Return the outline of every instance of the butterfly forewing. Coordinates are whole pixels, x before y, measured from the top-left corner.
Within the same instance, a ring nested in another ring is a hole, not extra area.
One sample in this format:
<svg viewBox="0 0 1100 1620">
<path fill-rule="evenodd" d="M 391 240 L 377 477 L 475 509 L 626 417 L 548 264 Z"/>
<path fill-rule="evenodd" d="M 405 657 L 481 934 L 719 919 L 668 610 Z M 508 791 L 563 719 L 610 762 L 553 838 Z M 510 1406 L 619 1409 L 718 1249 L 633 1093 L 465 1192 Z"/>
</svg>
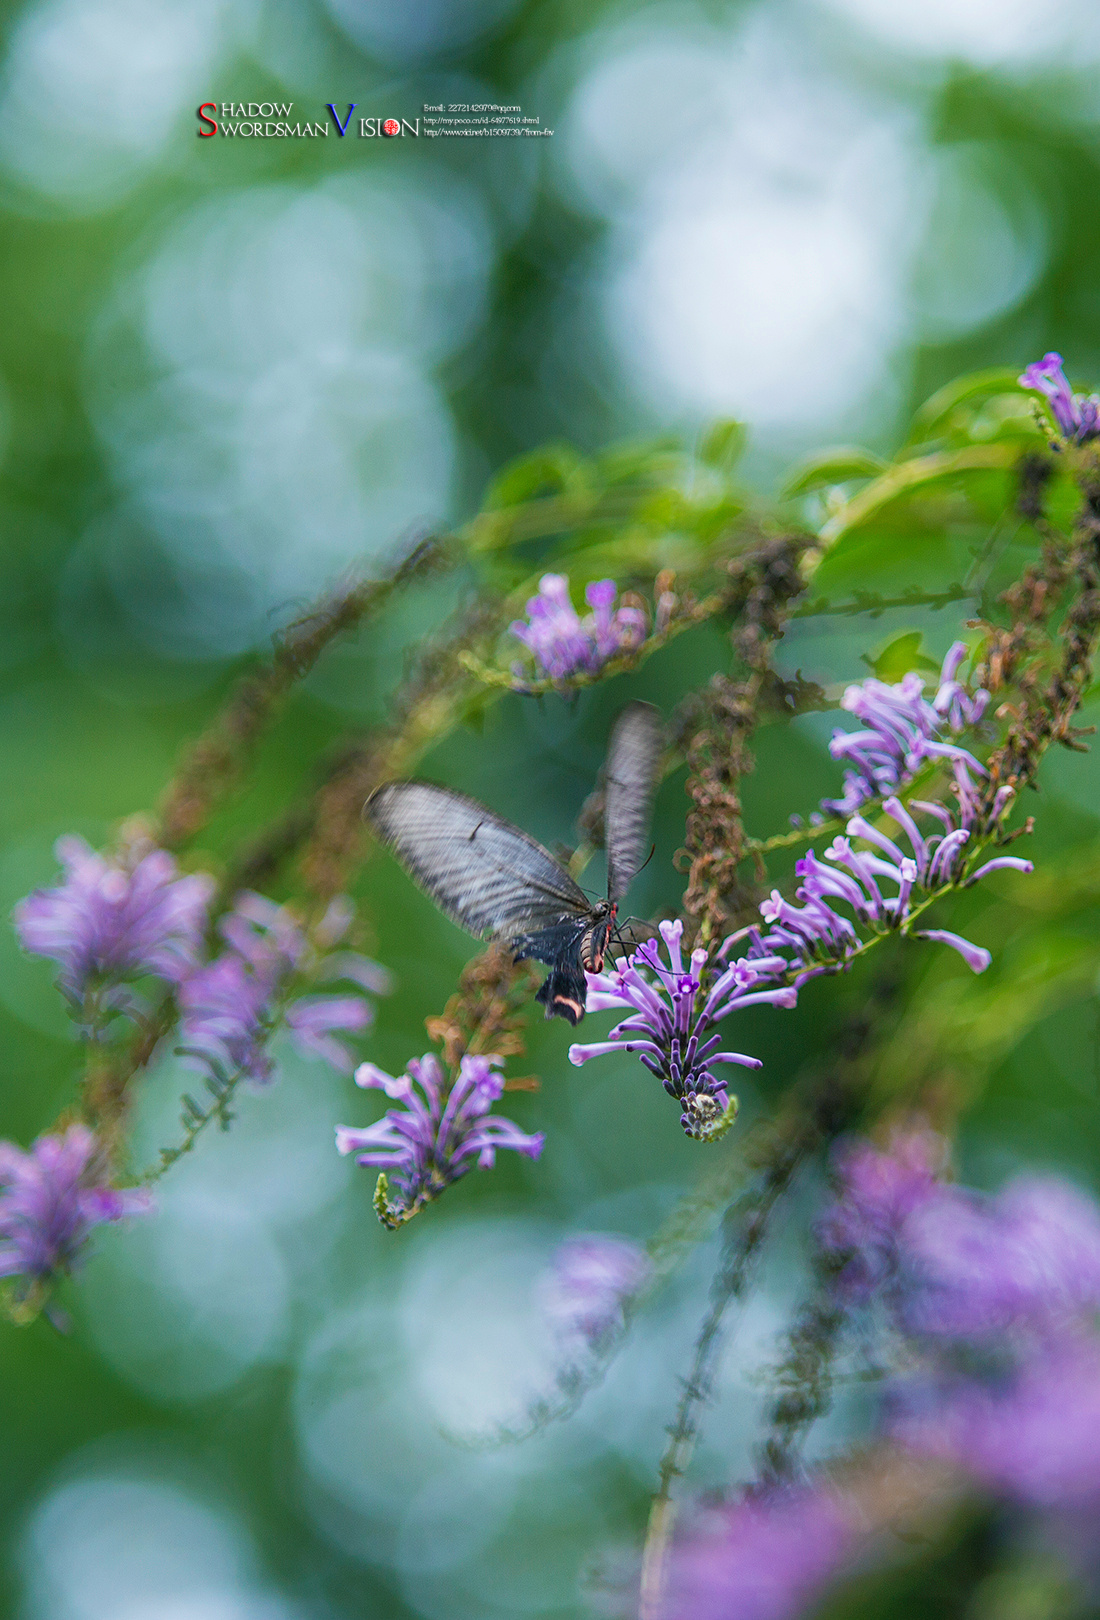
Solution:
<svg viewBox="0 0 1100 1620">
<path fill-rule="evenodd" d="M 608 897 L 617 902 L 626 892 L 645 858 L 662 737 L 659 711 L 645 702 L 628 704 L 617 720 L 610 742 L 605 774 L 605 837 L 608 867 Z"/>
<path fill-rule="evenodd" d="M 463 794 L 425 782 L 399 781 L 380 787 L 368 802 L 365 813 L 381 841 L 390 847 L 409 874 L 454 921 L 471 933 L 508 939 L 556 922 L 568 914 L 587 915 L 592 907 L 585 895 L 552 854 L 519 828 Z"/>
</svg>

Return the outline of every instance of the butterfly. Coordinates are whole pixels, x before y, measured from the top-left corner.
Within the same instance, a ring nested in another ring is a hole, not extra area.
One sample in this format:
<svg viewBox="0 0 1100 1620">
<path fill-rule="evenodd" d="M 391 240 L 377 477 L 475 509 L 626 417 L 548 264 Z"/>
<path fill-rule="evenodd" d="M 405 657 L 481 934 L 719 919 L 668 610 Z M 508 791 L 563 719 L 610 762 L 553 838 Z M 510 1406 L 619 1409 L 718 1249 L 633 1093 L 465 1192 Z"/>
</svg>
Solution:
<svg viewBox="0 0 1100 1620">
<path fill-rule="evenodd" d="M 585 1013 L 586 972 L 601 972 L 619 904 L 644 860 L 662 738 L 659 712 L 648 703 L 633 702 L 621 712 L 612 731 L 604 775 L 607 896 L 591 901 L 556 857 L 523 830 L 465 794 L 421 780 L 393 781 L 376 789 L 363 811 L 376 835 L 445 914 L 471 934 L 509 943 L 517 962 L 532 957 L 551 969 L 535 998 L 546 1007 L 546 1017 L 560 1015 L 576 1026 Z"/>
</svg>

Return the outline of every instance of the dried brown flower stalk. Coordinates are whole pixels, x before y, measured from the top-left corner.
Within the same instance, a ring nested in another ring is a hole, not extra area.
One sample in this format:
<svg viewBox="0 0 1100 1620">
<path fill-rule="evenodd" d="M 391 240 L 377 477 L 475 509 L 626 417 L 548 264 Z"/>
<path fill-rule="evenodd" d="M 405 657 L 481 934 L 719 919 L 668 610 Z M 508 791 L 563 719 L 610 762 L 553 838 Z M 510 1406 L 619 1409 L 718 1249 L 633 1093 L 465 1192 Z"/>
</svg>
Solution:
<svg viewBox="0 0 1100 1620">
<path fill-rule="evenodd" d="M 1042 556 L 1003 597 L 1012 619 L 1008 630 L 989 629 L 986 656 L 978 674 L 993 690 L 1012 681 L 1019 694 L 1017 702 L 1001 711 L 1012 716 L 1008 733 L 989 761 L 988 795 L 991 800 L 1001 786 L 1032 786 L 1041 760 L 1052 742 L 1080 750 L 1079 733 L 1070 723 L 1090 682 L 1100 634 L 1100 473 L 1091 458 L 1079 475 L 1084 500 L 1068 547 L 1049 535 L 1044 541 Z M 1075 587 L 1076 596 L 1057 630 L 1061 653 L 1051 668 L 1054 645 L 1048 626 L 1069 585 Z"/>
<path fill-rule="evenodd" d="M 789 693 L 770 667 L 771 646 L 781 636 L 791 605 L 807 586 L 799 564 L 814 542 L 799 535 L 766 541 L 734 559 L 728 566 L 731 582 L 724 595 L 736 618 L 731 638 L 735 653 L 748 668 L 748 676 L 738 681 L 719 674 L 712 678 L 688 723 L 693 725 L 685 744 L 689 771 L 686 790 L 693 804 L 686 823 L 685 852 L 689 865 L 684 907 L 704 941 L 720 936 L 753 900 L 738 876 L 747 849 L 739 790 L 740 779 L 755 767 L 748 744 L 763 706 L 789 707 Z"/>
<path fill-rule="evenodd" d="M 461 973 L 456 993 L 449 999 L 442 1013 L 424 1020 L 431 1041 L 442 1044 L 444 1061 L 455 1073 L 464 1055 L 496 1055 L 504 1059 L 524 1052 L 523 1032 L 527 1006 L 538 979 L 530 961 L 514 963 L 509 947 L 495 943 L 467 964 Z M 506 1082 L 506 1089 L 535 1089 L 531 1082 Z"/>
</svg>

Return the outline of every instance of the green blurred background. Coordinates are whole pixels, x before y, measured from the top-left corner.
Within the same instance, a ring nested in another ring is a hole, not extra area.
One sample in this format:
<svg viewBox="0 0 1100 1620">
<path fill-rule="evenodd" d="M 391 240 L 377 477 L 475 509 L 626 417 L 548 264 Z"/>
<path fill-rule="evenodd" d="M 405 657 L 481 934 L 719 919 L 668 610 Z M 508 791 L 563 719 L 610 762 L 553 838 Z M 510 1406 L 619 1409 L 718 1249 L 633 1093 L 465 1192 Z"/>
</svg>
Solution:
<svg viewBox="0 0 1100 1620">
<path fill-rule="evenodd" d="M 1073 378 L 1100 374 L 1100 14 L 1085 0 L 873 0 L 650 6 L 501 0 L 37 0 L 4 9 L 0 94 L 0 771 L 0 905 L 50 879 L 61 831 L 103 841 L 119 818 L 149 805 L 246 658 L 343 569 L 376 561 L 424 526 L 468 519 L 490 474 L 539 442 L 695 433 L 715 415 L 751 423 L 746 475 L 761 490 L 812 445 L 851 440 L 888 452 L 918 401 L 959 371 L 1064 351 Z M 2 1330 L 4 1612 L 34 1620 L 319 1620 L 582 1615 L 584 1582 L 614 1580 L 639 1531 L 716 1252 L 705 1242 L 646 1310 L 620 1360 L 575 1418 L 519 1448 L 464 1451 L 442 1434 L 513 1420 L 554 1375 L 531 1281 L 563 1234 L 597 1229 L 647 1238 L 706 1165 L 654 1081 L 626 1058 L 571 1069 L 566 1026 L 532 1021 L 528 1060 L 544 1087 L 508 1111 L 549 1136 L 541 1162 L 500 1163 L 395 1237 L 374 1222 L 368 1179 L 332 1152 L 332 1124 L 374 1118 L 369 1096 L 287 1053 L 278 1085 L 169 1175 L 156 1219 L 105 1235 L 71 1298 L 74 1332 Z M 1034 888 L 1007 879 L 946 915 L 1000 955 L 979 996 L 954 957 L 905 956 L 911 1029 L 942 1028 L 967 1047 L 972 1092 L 961 1156 L 970 1178 L 991 1185 L 1027 1161 L 1097 1184 L 1097 764 L 1068 753 L 1046 764 Z M 569 839 L 618 706 L 638 694 L 665 710 L 729 659 L 721 634 L 708 627 L 574 705 L 503 698 L 482 731 L 454 734 L 425 762 L 426 773 L 476 793 L 547 841 Z M 320 663 L 265 746 L 250 795 L 209 831 L 215 861 L 245 824 L 282 808 L 341 729 L 380 717 L 407 652 L 470 588 L 466 575 L 419 587 Z M 441 1008 L 473 947 L 381 857 L 357 885 L 377 955 L 398 977 L 362 1052 L 395 1073 L 426 1046 L 422 1019 Z M 759 1375 L 803 1278 L 808 1185 L 774 1241 L 762 1282 L 731 1343 L 691 1483 L 702 1489 L 745 1474 L 766 1390 Z M 26 1143 L 71 1099 L 76 1055 L 47 964 L 21 958 L 9 931 L 0 937 L 4 1134 Z M 780 659 L 837 694 L 870 655 L 914 629 L 938 658 L 959 628 L 951 610 L 796 623 Z M 836 785 L 826 714 L 763 733 L 747 801 L 751 829 L 771 833 Z M 861 990 L 856 980 L 811 987 L 797 1012 L 746 1017 L 742 1045 L 766 1061 L 741 1090 L 748 1120 L 775 1098 Z M 541 140 L 358 139 L 359 116 L 416 117 L 424 103 L 517 103 L 555 133 Z M 296 120 L 357 104 L 346 139 L 197 139 L 196 106 L 209 102 L 292 101 Z M 683 774 L 662 787 L 654 859 L 630 900 L 640 914 L 677 903 Z M 182 1074 L 166 1059 L 144 1091 L 134 1150 L 139 1165 L 173 1138 Z M 962 555 L 908 553 L 902 583 L 943 588 L 968 562 Z M 859 1431 L 861 1401 L 847 1397 L 821 1430 L 820 1449 Z"/>
</svg>

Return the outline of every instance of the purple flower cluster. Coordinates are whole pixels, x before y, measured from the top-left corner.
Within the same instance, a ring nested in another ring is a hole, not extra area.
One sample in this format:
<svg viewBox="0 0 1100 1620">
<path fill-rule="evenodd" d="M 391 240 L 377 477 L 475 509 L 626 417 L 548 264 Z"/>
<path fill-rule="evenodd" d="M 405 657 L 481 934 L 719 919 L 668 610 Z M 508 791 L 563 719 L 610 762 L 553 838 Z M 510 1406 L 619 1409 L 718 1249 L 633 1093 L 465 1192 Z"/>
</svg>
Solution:
<svg viewBox="0 0 1100 1620">
<path fill-rule="evenodd" d="M 325 957 L 320 964 L 310 962 L 312 950 L 303 931 L 285 909 L 257 894 L 244 892 L 218 926 L 227 948 L 220 956 L 185 979 L 179 990 L 181 1051 L 223 1081 L 238 1073 L 261 1085 L 271 1079 L 275 1067 L 267 1043 L 281 1022 L 303 1054 L 318 1056 L 342 1072 L 351 1073 L 355 1061 L 335 1033 L 361 1031 L 373 1018 L 372 1006 L 360 995 L 292 995 L 297 979 L 306 967 L 327 977 L 350 979 L 379 994 L 388 990 L 388 974 L 376 964 L 349 950 Z M 325 920 L 319 931 L 327 944 L 338 928 Z"/>
<path fill-rule="evenodd" d="M 1030 1505 L 1100 1497 L 1100 1341 L 1094 1323 L 1100 1307 L 1100 1209 L 1078 1190 L 1055 1178 L 1020 1177 L 991 1197 L 943 1182 L 944 1146 L 929 1132 L 905 1132 L 883 1152 L 864 1142 L 850 1144 L 837 1154 L 837 1194 L 818 1227 L 819 1244 L 837 1265 L 834 1287 L 847 1306 L 868 1305 L 877 1299 L 916 1355 L 918 1369 L 892 1389 L 890 1428 L 893 1439 L 916 1452 L 943 1458 L 984 1485 Z"/>
<path fill-rule="evenodd" d="M 1074 394 L 1064 374 L 1062 355 L 1052 352 L 1045 355 L 1042 360 L 1031 364 L 1018 379 L 1021 387 L 1042 393 L 1048 401 L 1052 414 L 1063 437 L 1071 443 L 1082 443 L 1100 435 L 1100 398 L 1096 395 L 1083 396 Z"/>
<path fill-rule="evenodd" d="M 787 987 L 762 988 L 788 967 L 784 959 L 776 955 L 738 960 L 722 970 L 701 1003 L 700 994 L 707 953 L 696 949 L 685 969 L 681 951 L 682 921 L 661 922 L 659 926 L 668 961 L 662 960 L 656 941 L 645 942 L 622 966 L 609 973 L 588 975 L 587 1011 L 627 1008 L 631 1014 L 614 1027 L 605 1041 L 571 1045 L 569 1060 L 579 1066 L 592 1058 L 614 1052 L 635 1052 L 644 1066 L 661 1079 L 667 1092 L 682 1104 L 681 1124 L 690 1137 L 711 1139 L 731 1105 L 725 1081 L 715 1070 L 726 1063 L 757 1068 L 761 1060 L 738 1052 L 719 1050 L 721 1037 L 710 1029 L 735 1009 L 761 1004 L 791 1008 L 796 1002 L 796 991 Z"/>
<path fill-rule="evenodd" d="M 900 1464 L 934 1458 L 979 1489 L 1045 1516 L 1073 1556 L 1095 1559 L 1095 1523 L 1100 1504 L 1100 1208 L 1081 1192 L 1054 1178 L 1021 1177 L 986 1197 L 945 1181 L 946 1145 L 930 1129 L 900 1129 L 883 1149 L 858 1138 L 839 1147 L 834 1159 L 835 1193 L 817 1228 L 818 1245 L 834 1264 L 832 1288 L 847 1311 L 876 1304 L 886 1317 L 899 1368 L 886 1387 L 885 1435 Z M 814 1608 L 830 1585 L 860 1556 L 872 1525 L 856 1499 L 820 1482 L 791 1491 L 763 1493 L 713 1512 L 672 1551 L 668 1620 L 789 1620 Z"/>
<path fill-rule="evenodd" d="M 492 1169 L 497 1148 L 510 1149 L 537 1159 L 545 1141 L 542 1133 L 526 1134 L 511 1120 L 490 1113 L 492 1106 L 504 1093 L 499 1057 L 464 1056 L 455 1083 L 447 1090 L 444 1070 L 434 1053 L 408 1064 L 408 1072 L 395 1079 L 371 1063 L 364 1063 L 355 1072 L 356 1083 L 363 1088 L 380 1089 L 400 1104 L 369 1127 L 337 1126 L 336 1145 L 340 1154 L 355 1154 L 358 1163 L 395 1174 L 396 1203 L 378 1209 L 393 1225 L 408 1217 L 475 1166 Z"/>
<path fill-rule="evenodd" d="M 51 1276 L 72 1267 L 94 1226 L 151 1210 L 150 1194 L 140 1189 L 118 1190 L 106 1185 L 97 1139 L 91 1130 L 82 1125 L 71 1125 L 63 1134 L 41 1136 L 28 1152 L 8 1142 L 0 1142 L 0 1276 L 23 1278 L 27 1286 L 45 1283 Z"/>
<path fill-rule="evenodd" d="M 567 576 L 547 574 L 540 579 L 538 594 L 527 601 L 527 620 L 513 621 L 509 630 L 531 651 L 542 674 L 553 680 L 565 680 L 580 673 L 595 673 L 613 656 L 636 649 L 645 639 L 647 628 L 645 614 L 639 609 L 627 606 L 615 607 L 617 588 L 613 580 L 598 581 L 586 587 L 585 595 L 592 612 L 582 620 L 571 603 Z"/>
<path fill-rule="evenodd" d="M 909 852 L 858 814 L 849 819 L 844 833 L 823 852 L 826 865 L 811 851 L 796 863 L 798 905 L 786 900 L 777 889 L 760 907 L 768 931 L 754 935 L 752 954 L 772 955 L 790 952 L 792 966 L 798 968 L 795 984 L 847 961 L 860 941 L 852 922 L 834 909 L 837 901 L 850 907 L 856 919 L 874 933 L 909 932 L 913 898 L 959 882 L 968 886 L 997 870 L 1032 871 L 1032 863 L 1018 856 L 998 855 L 966 873 L 967 847 L 976 831 L 983 830 L 981 800 L 964 765 L 956 761 L 955 776 L 960 809 L 956 815 L 941 804 L 914 801 L 912 808 L 936 818 L 945 831 L 924 836 L 907 808 L 895 797 L 886 798 L 883 807 L 909 843 Z M 913 936 L 948 945 L 959 952 L 974 972 L 982 972 L 990 965 L 990 953 L 948 930 L 913 930 Z M 1011 789 L 1003 789 L 986 821 L 1002 816 L 1011 799 Z M 873 846 L 871 852 L 852 847 L 857 838 Z M 893 891 L 883 892 L 883 880 Z"/>
<path fill-rule="evenodd" d="M 989 701 L 989 693 L 981 689 L 972 696 L 956 677 L 967 652 L 964 642 L 955 642 L 943 662 L 937 692 L 930 703 L 924 696 L 925 680 L 912 671 L 894 685 L 870 678 L 846 688 L 840 706 L 860 719 L 863 728 L 854 732 L 835 731 L 829 745 L 831 756 L 848 764 L 840 798 L 822 801 L 822 809 L 830 814 L 848 816 L 872 799 L 898 791 L 930 759 L 954 759 L 984 775 L 984 768 L 967 750 L 944 739 L 944 731 L 954 735 L 980 722 Z"/>
<path fill-rule="evenodd" d="M 300 994 L 306 981 L 345 979 L 379 994 L 389 989 L 386 971 L 353 951 L 335 950 L 351 922 L 350 906 L 336 900 L 309 938 L 285 909 L 257 894 L 243 893 L 218 927 L 227 948 L 214 961 L 204 962 L 208 912 L 216 884 L 206 875 L 180 876 L 170 854 L 146 847 L 114 862 L 94 852 L 78 837 L 61 838 L 56 851 L 67 872 L 63 884 L 35 892 L 15 908 L 15 924 L 24 948 L 60 963 L 59 986 L 92 1028 L 105 1010 L 133 1010 L 133 1000 L 121 998 L 121 985 L 128 979 L 152 974 L 176 986 L 181 1015 L 180 1034 L 185 1055 L 223 1081 L 238 1073 L 262 1083 L 274 1072 L 267 1040 L 282 1022 L 299 1048 L 350 1074 L 355 1062 L 336 1033 L 361 1031 L 370 1021 L 373 1009 L 361 995 Z"/>
<path fill-rule="evenodd" d="M 839 1264 L 833 1285 L 848 1305 L 865 1305 L 891 1294 L 901 1269 L 902 1238 L 909 1217 L 936 1197 L 945 1160 L 945 1146 L 932 1131 L 914 1129 L 895 1135 L 886 1153 L 861 1138 L 844 1144 L 833 1156 L 837 1190 L 817 1225 L 818 1246 Z"/>
<path fill-rule="evenodd" d="M 666 1620 L 784 1620 L 810 1610 L 841 1572 L 856 1548 L 859 1528 L 837 1494 L 822 1488 L 785 1492 L 766 1499 L 745 1499 L 730 1508 L 715 1510 L 675 1547 L 671 1562 Z"/>
<path fill-rule="evenodd" d="M 884 1153 L 862 1140 L 840 1150 L 836 1158 L 837 1192 L 817 1231 L 821 1248 L 842 1263 L 835 1284 L 849 1303 L 886 1302 L 900 1328 L 911 1335 L 944 1340 L 1003 1343 L 1007 1334 L 1050 1335 L 1100 1307 L 1100 1213 L 1089 1199 L 1057 1179 L 1021 1177 L 988 1199 L 941 1180 L 945 1149 L 931 1132 L 899 1134 Z"/>
<path fill-rule="evenodd" d="M 627 1008 L 630 1013 L 601 1041 L 573 1044 L 568 1053 L 575 1066 L 611 1052 L 633 1052 L 682 1105 L 682 1128 L 695 1139 L 709 1140 L 729 1126 L 731 1107 L 725 1080 L 715 1070 L 726 1063 L 759 1068 L 758 1058 L 720 1049 L 721 1037 L 711 1028 L 735 1009 L 762 1003 L 791 1008 L 802 984 L 811 977 L 843 967 L 862 944 L 857 924 L 870 933 L 911 932 L 913 897 L 958 882 L 971 883 L 1003 867 L 1030 872 L 1033 864 L 1015 856 L 997 856 L 967 874 L 964 855 L 980 810 L 980 800 L 962 763 L 955 763 L 961 810 L 955 815 L 936 803 L 917 806 L 939 820 L 945 831 L 925 836 L 901 801 L 891 797 L 884 806 L 910 844 L 910 853 L 859 815 L 849 819 L 845 835 L 834 840 L 820 860 L 811 850 L 795 866 L 800 881 L 793 903 L 776 890 L 759 907 L 765 927 L 748 929 L 748 954 L 720 969 L 711 989 L 702 993 L 708 953 L 697 949 L 685 967 L 681 946 L 683 926 L 679 921 L 659 924 L 667 962 L 654 941 L 645 942 L 621 967 L 588 978 L 587 1012 Z M 953 947 L 975 973 L 984 971 L 992 960 L 989 951 L 946 929 L 912 929 L 914 936 Z M 721 959 L 745 933 L 729 938 L 718 953 Z M 870 851 L 855 847 L 855 839 L 871 844 Z M 839 904 L 851 909 L 852 918 L 837 909 Z"/>
<path fill-rule="evenodd" d="M 111 862 L 93 851 L 82 838 L 71 836 L 59 839 L 55 851 L 66 872 L 64 883 L 35 891 L 15 907 L 14 923 L 25 950 L 55 960 L 60 966 L 58 984 L 70 1002 L 79 1006 L 90 992 L 117 987 L 120 981 L 150 974 L 178 984 L 200 960 L 213 880 L 205 875 L 180 876 L 171 855 L 154 848 L 126 862 Z"/>
<path fill-rule="evenodd" d="M 644 1249 L 629 1240 L 602 1234 L 587 1234 L 570 1237 L 559 1246 L 539 1287 L 544 1313 L 558 1334 L 568 1341 L 595 1351 L 622 1327 L 628 1302 L 650 1278 L 652 1267 Z"/>
<path fill-rule="evenodd" d="M 1100 1343 L 1094 1335 L 1066 1337 L 1019 1361 L 1004 1375 L 984 1380 L 954 1374 L 918 1389 L 901 1402 L 892 1423 L 893 1438 L 912 1451 L 946 1460 L 990 1491 L 1027 1506 L 1066 1509 L 1086 1502 L 1093 1510 L 1093 1539 L 1095 1535 L 1095 1512 L 1100 1500 Z"/>
</svg>

